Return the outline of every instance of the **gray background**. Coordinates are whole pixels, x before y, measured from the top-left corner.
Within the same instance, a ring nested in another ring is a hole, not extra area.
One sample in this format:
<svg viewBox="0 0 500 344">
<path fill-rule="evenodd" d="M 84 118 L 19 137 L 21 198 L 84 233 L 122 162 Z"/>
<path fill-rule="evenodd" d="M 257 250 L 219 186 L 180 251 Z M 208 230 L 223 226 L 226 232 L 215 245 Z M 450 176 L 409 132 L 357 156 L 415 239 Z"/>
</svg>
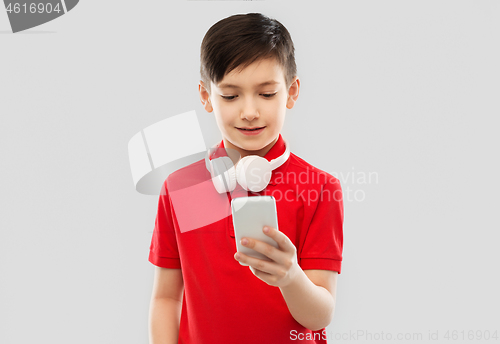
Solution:
<svg viewBox="0 0 500 344">
<path fill-rule="evenodd" d="M 380 342 L 375 335 L 421 333 L 425 343 L 430 330 L 443 338 L 447 330 L 459 330 L 459 338 L 450 343 L 467 342 L 468 330 L 499 330 L 498 224 L 498 127 L 500 80 L 500 4 L 496 1 L 176 1 L 81 1 L 71 12 L 51 22 L 22 33 L 11 34 L 6 12 L 0 8 L 0 145 L 1 149 L 0 232 L 0 343 L 146 343 L 148 310 L 155 267 L 147 260 L 159 197 L 141 195 L 134 190 L 127 153 L 128 140 L 143 128 L 170 116 L 196 109 L 208 146 L 222 139 L 212 114 L 205 113 L 198 99 L 199 47 L 206 30 L 220 19 L 236 13 L 261 12 L 282 21 L 294 39 L 301 89 L 297 105 L 288 112 L 282 134 L 287 138 L 294 153 L 319 168 L 340 177 L 345 194 L 344 263 L 338 282 L 336 314 L 327 334 L 345 336 L 336 342 Z M 367 330 L 374 338 L 346 337 Z M 358 178 L 373 172 L 379 178 L 364 182 Z M 399 342 L 414 342 L 409 336 Z"/>
</svg>

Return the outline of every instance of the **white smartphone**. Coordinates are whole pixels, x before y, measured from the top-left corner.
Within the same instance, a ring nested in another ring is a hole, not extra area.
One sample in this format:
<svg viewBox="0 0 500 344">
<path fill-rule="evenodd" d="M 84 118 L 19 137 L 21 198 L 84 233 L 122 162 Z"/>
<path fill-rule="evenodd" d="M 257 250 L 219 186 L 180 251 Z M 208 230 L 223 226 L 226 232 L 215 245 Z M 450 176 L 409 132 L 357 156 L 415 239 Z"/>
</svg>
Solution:
<svg viewBox="0 0 500 344">
<path fill-rule="evenodd" d="M 237 251 L 250 256 L 265 260 L 270 260 L 268 257 L 250 248 L 243 246 L 240 242 L 243 237 L 251 238 L 265 242 L 277 248 L 278 244 L 263 232 L 263 227 L 267 225 L 279 230 L 278 225 L 276 206 L 276 202 L 274 196 L 253 196 L 249 197 L 239 197 L 231 200 L 231 205 L 233 224 L 235 235 L 236 247 Z M 240 263 L 241 265 L 248 266 L 248 264 Z"/>
</svg>

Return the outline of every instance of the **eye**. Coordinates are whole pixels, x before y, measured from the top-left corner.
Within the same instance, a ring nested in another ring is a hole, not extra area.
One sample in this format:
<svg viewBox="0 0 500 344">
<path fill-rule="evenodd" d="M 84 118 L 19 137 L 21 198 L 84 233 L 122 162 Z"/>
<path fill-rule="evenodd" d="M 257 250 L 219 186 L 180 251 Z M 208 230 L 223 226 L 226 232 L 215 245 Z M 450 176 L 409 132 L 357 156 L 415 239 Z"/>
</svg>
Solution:
<svg viewBox="0 0 500 344">
<path fill-rule="evenodd" d="M 262 96 L 264 96 L 266 98 L 270 98 L 276 95 L 278 93 L 276 92 L 272 94 L 262 94 Z"/>
<path fill-rule="evenodd" d="M 236 98 L 238 96 L 225 96 L 221 95 L 222 98 L 226 100 L 232 100 Z M 264 97 L 267 98 L 271 98 L 277 94 L 277 92 L 270 94 L 260 94 Z"/>
</svg>

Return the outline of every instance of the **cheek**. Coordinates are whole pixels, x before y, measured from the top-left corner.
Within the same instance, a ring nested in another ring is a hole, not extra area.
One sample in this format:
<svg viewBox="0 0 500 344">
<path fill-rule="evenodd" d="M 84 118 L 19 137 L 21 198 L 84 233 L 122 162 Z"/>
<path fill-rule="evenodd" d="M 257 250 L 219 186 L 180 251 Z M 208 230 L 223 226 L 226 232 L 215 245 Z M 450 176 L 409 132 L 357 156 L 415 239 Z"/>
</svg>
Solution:
<svg viewBox="0 0 500 344">
<path fill-rule="evenodd" d="M 230 108 L 227 104 L 223 104 L 219 103 L 214 109 L 220 118 L 220 119 L 223 123 L 227 123 L 231 122 L 234 116 L 234 110 Z"/>
<path fill-rule="evenodd" d="M 214 112 L 216 112 L 220 117 L 224 118 L 224 114 L 227 113 L 227 108 L 220 100 L 216 100 L 212 102 Z"/>
<path fill-rule="evenodd" d="M 270 101 L 269 108 L 274 114 L 281 113 L 283 112 L 286 106 L 286 97 L 281 97 L 273 100 L 273 102 L 271 102 Z"/>
<path fill-rule="evenodd" d="M 281 108 L 285 106 L 287 101 L 287 94 L 284 92 L 282 92 L 280 96 L 275 99 L 277 101 L 275 102 L 276 106 L 281 107 Z"/>
</svg>

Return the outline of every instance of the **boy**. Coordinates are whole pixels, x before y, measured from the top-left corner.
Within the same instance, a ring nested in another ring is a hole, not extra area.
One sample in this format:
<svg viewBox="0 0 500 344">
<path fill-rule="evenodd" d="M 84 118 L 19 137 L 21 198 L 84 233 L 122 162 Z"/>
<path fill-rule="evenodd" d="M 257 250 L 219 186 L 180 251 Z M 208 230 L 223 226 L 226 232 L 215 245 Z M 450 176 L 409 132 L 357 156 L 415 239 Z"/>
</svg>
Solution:
<svg viewBox="0 0 500 344">
<path fill-rule="evenodd" d="M 341 269 L 343 238 L 343 205 L 341 188 L 338 180 L 329 174 L 314 167 L 291 152 L 286 161 L 273 170 L 268 184 L 261 192 L 248 192 L 239 184 L 229 192 L 215 191 L 205 159 L 173 172 L 163 185 L 150 250 L 149 261 L 156 266 L 149 322 L 150 344 L 181 343 L 326 343 L 327 334 L 324 328 L 332 321 L 335 305 L 337 276 Z M 255 155 L 270 161 L 284 155 L 286 143 L 280 133 L 284 121 L 286 108 L 291 109 L 298 98 L 300 82 L 296 75 L 293 41 L 283 24 L 258 13 L 232 15 L 216 23 L 207 31 L 201 46 L 201 79 L 199 87 L 200 99 L 207 112 L 213 112 L 223 138 L 217 147 L 234 149 L 243 157 Z M 243 244 L 269 257 L 271 262 L 237 253 L 230 204 L 231 198 L 271 194 L 276 200 L 279 228 L 261 229 L 278 243 L 278 249 L 249 237 Z M 229 215 L 195 229 L 186 227 L 186 212 L 196 219 L 221 210 Z M 202 185 L 211 187 L 193 197 L 191 203 L 182 203 L 174 195 Z"/>
</svg>

